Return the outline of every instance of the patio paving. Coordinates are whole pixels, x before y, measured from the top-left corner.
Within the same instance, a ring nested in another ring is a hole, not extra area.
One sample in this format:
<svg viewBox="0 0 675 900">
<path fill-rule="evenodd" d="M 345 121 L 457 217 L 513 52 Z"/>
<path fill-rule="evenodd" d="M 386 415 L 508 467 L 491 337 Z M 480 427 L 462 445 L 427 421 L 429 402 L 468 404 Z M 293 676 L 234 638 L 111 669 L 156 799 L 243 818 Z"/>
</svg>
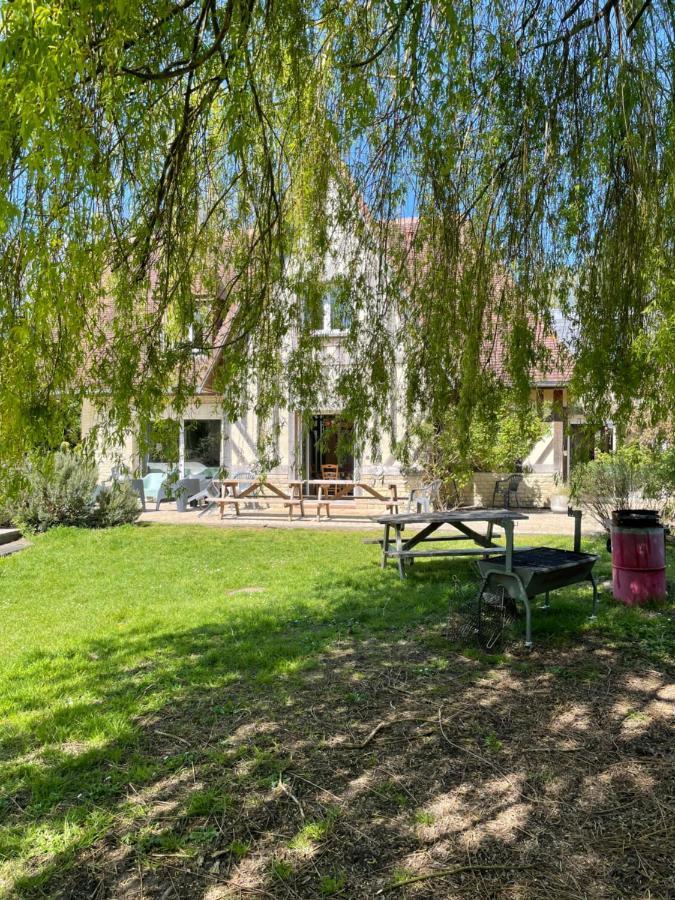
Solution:
<svg viewBox="0 0 675 900">
<path fill-rule="evenodd" d="M 276 510 L 243 512 L 240 516 L 228 515 L 221 520 L 217 509 L 200 517 L 197 510 L 192 509 L 183 513 L 176 511 L 174 503 L 165 503 L 159 511 L 149 508 L 138 520 L 143 523 L 170 524 L 196 524 L 208 527 L 281 528 L 323 530 L 373 530 L 379 534 L 383 528 L 374 521 L 379 514 L 336 516 L 318 521 L 312 516 L 289 520 L 287 514 Z M 520 510 L 530 518 L 516 524 L 516 535 L 573 535 L 574 520 L 563 513 L 554 513 L 546 509 L 525 509 Z M 582 520 L 582 534 L 591 536 L 603 533 L 601 527 L 587 514 Z"/>
</svg>

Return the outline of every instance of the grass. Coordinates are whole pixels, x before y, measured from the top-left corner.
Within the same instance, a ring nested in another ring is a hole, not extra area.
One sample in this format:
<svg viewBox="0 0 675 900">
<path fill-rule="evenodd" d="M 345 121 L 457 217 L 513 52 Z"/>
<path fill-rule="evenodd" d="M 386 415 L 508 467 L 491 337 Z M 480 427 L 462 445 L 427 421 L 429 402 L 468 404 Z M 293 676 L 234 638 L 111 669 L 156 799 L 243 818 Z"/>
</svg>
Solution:
<svg viewBox="0 0 675 900">
<path fill-rule="evenodd" d="M 197 860 L 219 836 L 219 828 L 238 806 L 232 794 L 235 777 L 254 791 L 275 791 L 294 760 L 286 745 L 272 741 L 248 742 L 234 749 L 223 739 L 195 747 L 192 735 L 173 722 L 174 711 L 198 710 L 200 730 L 235 731 L 254 701 L 290 706 L 297 690 L 321 672 L 327 652 L 344 642 L 377 640 L 394 646 L 424 625 L 435 629 L 446 617 L 449 597 L 467 598 L 475 586 L 472 562 L 419 561 L 407 581 L 401 583 L 393 566 L 382 572 L 377 547 L 364 545 L 356 533 L 152 526 L 99 531 L 57 530 L 35 539 L 31 549 L 0 561 L 0 722 L 0 893 L 50 896 L 55 879 L 79 866 L 86 851 L 114 835 L 139 854 L 169 853 Z M 549 647 L 569 645 L 585 634 L 597 634 L 609 645 L 656 666 L 672 666 L 674 647 L 672 617 L 662 610 L 629 610 L 603 601 L 598 622 L 588 623 L 589 596 L 584 586 L 556 593 L 552 613 L 534 616 L 534 641 Z M 438 633 L 425 637 L 428 653 L 409 672 L 433 686 L 442 681 L 450 657 Z M 285 847 L 310 851 L 330 837 L 337 816 L 329 809 L 323 818 L 309 818 Z M 189 778 L 179 809 L 153 820 L 156 786 Z M 336 701 L 347 717 L 359 716 L 369 697 L 356 671 Z M 232 861 L 248 860 L 254 836 L 244 834 L 224 844 Z M 325 895 L 342 892 L 346 876 L 338 869 L 322 877 L 317 891 Z M 282 854 L 270 863 L 274 879 L 288 881 L 295 868 Z M 509 660 L 504 654 L 489 657 L 467 651 L 488 672 Z M 404 808 L 410 799 L 391 782 L 384 785 L 394 804 Z M 493 756 L 501 752 L 501 738 L 489 731 L 482 744 Z M 609 575 L 609 559 L 598 541 L 600 579 Z M 198 783 L 194 765 L 208 764 L 209 784 Z M 524 677 L 529 663 L 519 657 L 509 661 Z M 590 685 L 599 674 L 592 663 L 582 673 Z M 551 675 L 565 680 L 566 667 L 550 664 Z M 540 543 L 568 546 L 567 539 L 548 538 Z"/>
</svg>

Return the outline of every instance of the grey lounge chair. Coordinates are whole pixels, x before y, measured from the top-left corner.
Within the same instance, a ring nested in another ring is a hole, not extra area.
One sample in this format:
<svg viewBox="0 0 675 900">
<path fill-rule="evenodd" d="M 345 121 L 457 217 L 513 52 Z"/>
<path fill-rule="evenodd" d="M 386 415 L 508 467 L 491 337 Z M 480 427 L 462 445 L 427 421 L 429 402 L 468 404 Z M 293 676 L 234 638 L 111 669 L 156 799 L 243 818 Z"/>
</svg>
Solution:
<svg viewBox="0 0 675 900">
<path fill-rule="evenodd" d="M 199 479 L 193 478 L 183 478 L 178 481 L 172 489 L 176 499 L 176 507 L 178 512 L 186 512 L 189 508 L 192 497 L 199 491 L 200 485 Z"/>
<path fill-rule="evenodd" d="M 213 479 L 200 479 L 200 490 L 187 499 L 188 504 L 196 503 L 198 505 L 202 500 L 206 501 L 206 505 L 199 513 L 200 517 L 208 513 L 215 507 L 217 499 L 220 497 L 220 489 Z"/>
<path fill-rule="evenodd" d="M 139 478 L 130 479 L 131 488 L 137 496 L 140 501 L 142 509 L 145 513 L 146 507 L 144 484 L 143 479 Z"/>
</svg>

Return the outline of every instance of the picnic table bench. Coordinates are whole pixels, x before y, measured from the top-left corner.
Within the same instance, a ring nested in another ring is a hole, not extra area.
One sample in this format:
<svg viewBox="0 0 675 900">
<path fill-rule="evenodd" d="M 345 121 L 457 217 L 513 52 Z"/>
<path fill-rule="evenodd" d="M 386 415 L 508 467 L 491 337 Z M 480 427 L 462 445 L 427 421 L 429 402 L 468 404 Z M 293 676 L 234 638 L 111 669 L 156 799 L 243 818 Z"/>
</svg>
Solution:
<svg viewBox="0 0 675 900">
<path fill-rule="evenodd" d="M 526 515 L 506 509 L 455 509 L 421 513 L 392 514 L 378 518 L 378 523 L 383 525 L 384 533 L 381 541 L 382 551 L 382 568 L 386 566 L 388 559 L 397 560 L 400 578 L 405 578 L 405 563 L 412 564 L 416 558 L 468 556 L 477 556 L 485 558 L 503 554 L 509 562 L 513 554 L 514 521 L 528 519 Z M 419 545 L 443 541 L 464 541 L 471 539 L 477 548 L 441 549 L 425 549 Z M 495 525 L 504 530 L 505 546 L 494 543 L 493 536 Z M 403 533 L 405 526 L 422 525 L 422 529 L 404 540 Z M 435 534 L 444 524 L 454 528 L 460 534 L 440 535 Z M 488 524 L 485 533 L 481 534 L 472 525 L 483 522 Z M 391 529 L 395 532 L 393 548 L 392 546 Z"/>
<path fill-rule="evenodd" d="M 317 495 L 316 502 L 318 519 L 321 515 L 321 508 L 325 510 L 326 515 L 329 519 L 331 506 L 346 506 L 350 504 L 365 501 L 377 501 L 391 512 L 398 512 L 398 506 L 401 499 L 398 495 L 398 489 L 396 483 L 389 483 L 388 488 L 388 495 L 382 494 L 370 481 L 364 480 L 340 479 L 310 479 L 304 482 L 309 487 L 316 487 Z M 363 491 L 362 495 L 353 495 L 356 489 Z"/>
<path fill-rule="evenodd" d="M 277 503 L 288 509 L 290 519 L 292 519 L 294 507 L 299 506 L 302 515 L 304 515 L 303 499 L 300 487 L 302 483 L 297 481 L 289 482 L 289 492 L 285 491 L 277 485 L 262 479 L 256 479 L 243 481 L 238 479 L 220 479 L 221 496 L 214 501 L 220 508 L 220 517 L 224 518 L 225 507 L 233 507 L 237 516 L 241 514 L 239 506 L 253 504 L 260 501 L 270 504 Z M 245 485 L 242 491 L 241 485 Z"/>
<path fill-rule="evenodd" d="M 220 517 L 224 517 L 225 509 L 229 507 L 234 509 L 235 515 L 241 515 L 241 506 L 252 505 L 258 502 L 272 505 L 276 503 L 288 509 L 289 519 L 293 518 L 294 509 L 299 509 L 300 516 L 304 518 L 306 506 L 315 507 L 317 518 L 320 520 L 322 509 L 330 519 L 331 506 L 342 507 L 364 501 L 379 502 L 389 511 L 398 512 L 398 505 L 401 499 L 398 495 L 396 483 L 388 485 L 388 496 L 377 490 L 371 482 L 360 480 L 332 479 L 288 480 L 286 492 L 277 484 L 259 478 L 254 480 L 231 479 L 218 479 L 222 495 L 214 501 L 220 507 Z M 310 497 L 303 493 L 304 485 L 316 489 L 316 497 Z M 355 488 L 364 491 L 363 495 L 352 495 Z"/>
</svg>

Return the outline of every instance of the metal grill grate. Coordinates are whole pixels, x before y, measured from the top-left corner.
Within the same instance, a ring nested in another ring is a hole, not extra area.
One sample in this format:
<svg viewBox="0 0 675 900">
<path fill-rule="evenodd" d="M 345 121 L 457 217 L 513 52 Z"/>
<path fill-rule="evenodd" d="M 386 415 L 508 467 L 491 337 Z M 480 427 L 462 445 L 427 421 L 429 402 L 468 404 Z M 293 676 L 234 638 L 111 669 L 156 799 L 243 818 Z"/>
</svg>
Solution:
<svg viewBox="0 0 675 900">
<path fill-rule="evenodd" d="M 518 619 L 518 611 L 515 601 L 501 588 L 496 593 L 484 591 L 481 597 L 473 596 L 470 600 L 466 600 L 458 607 L 452 603 L 448 617 L 447 636 L 452 642 L 461 647 L 478 646 L 485 650 L 491 651 L 503 647 L 509 636 L 509 626 Z"/>
<path fill-rule="evenodd" d="M 513 552 L 513 566 L 521 568 L 553 569 L 568 565 L 574 562 L 585 562 L 588 558 L 588 554 L 547 547 L 543 547 Z"/>
</svg>

